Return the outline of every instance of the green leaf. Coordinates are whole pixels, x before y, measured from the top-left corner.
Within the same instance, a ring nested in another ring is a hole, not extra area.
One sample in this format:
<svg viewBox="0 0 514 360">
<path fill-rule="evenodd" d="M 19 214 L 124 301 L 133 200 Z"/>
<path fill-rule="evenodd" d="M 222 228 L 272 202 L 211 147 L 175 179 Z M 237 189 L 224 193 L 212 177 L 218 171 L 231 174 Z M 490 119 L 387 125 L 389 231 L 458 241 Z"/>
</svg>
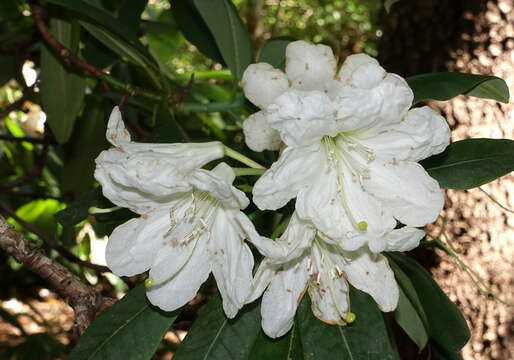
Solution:
<svg viewBox="0 0 514 360">
<path fill-rule="evenodd" d="M 194 0 L 194 4 L 210 30 L 221 53 L 223 58 L 231 71 L 235 79 L 240 80 L 244 71 L 252 60 L 250 38 L 245 26 L 240 18 L 234 5 L 231 0 Z"/>
<path fill-rule="evenodd" d="M 131 30 L 134 36 L 136 36 L 138 32 L 141 19 L 141 15 L 147 5 L 148 0 L 124 0 L 119 9 L 118 17 L 119 21 L 125 24 L 126 28 Z"/>
<path fill-rule="evenodd" d="M 182 127 L 177 121 L 173 113 L 167 104 L 164 104 L 156 108 L 155 125 L 153 131 L 153 142 L 181 142 L 189 139 L 188 135 Z"/>
<path fill-rule="evenodd" d="M 400 293 L 399 302 L 396 310 L 395 311 L 395 319 L 398 324 L 405 332 L 416 344 L 421 351 L 426 345 L 428 341 L 428 335 L 422 320 L 421 319 L 416 310 L 400 287 Z"/>
<path fill-rule="evenodd" d="M 104 197 L 103 198 L 102 192 L 100 187 L 99 187 L 87 193 L 70 205 L 55 214 L 55 218 L 64 226 L 71 226 L 77 224 L 88 217 L 88 209 L 93 206 L 102 207 L 110 207 L 114 205 Z"/>
<path fill-rule="evenodd" d="M 113 360 L 117 359 L 132 360 L 147 360 L 152 357 L 163 337 L 177 317 L 179 310 L 168 313 L 161 311 L 150 304 L 146 297 L 146 290 L 143 285 L 138 285 L 123 298 L 103 313 L 93 322 L 80 339 L 78 344 L 70 354 L 69 360 Z"/>
<path fill-rule="evenodd" d="M 350 294 L 352 311 L 357 315 L 355 322 L 346 326 L 339 326 L 326 324 L 315 318 L 312 312 L 308 296 L 304 296 L 297 312 L 296 322 L 300 334 L 305 360 L 313 360 L 334 359 L 335 353 L 339 359 L 370 360 L 379 360 L 400 359 L 389 337 L 388 330 L 381 312 L 372 298 L 363 292 L 351 287 Z"/>
<path fill-rule="evenodd" d="M 61 358 L 65 349 L 65 346 L 49 334 L 41 333 L 37 333 L 28 336 L 25 341 L 18 345 L 13 350 L 14 358 L 20 360 L 51 360 Z"/>
<path fill-rule="evenodd" d="M 509 90 L 507 85 L 504 80 L 494 76 L 449 72 L 438 72 L 432 73 L 416 75 L 406 79 L 414 94 L 413 105 L 426 99 L 447 100 L 461 94 L 500 101 L 498 102 L 508 103 L 509 99 Z"/>
<path fill-rule="evenodd" d="M 449 145 L 443 153 L 431 157 L 422 161 L 421 164 L 433 178 L 437 180 L 442 188 L 457 189 L 468 189 L 483 185 L 509 173 L 514 170 L 514 141 L 506 139 L 480 139 L 469 139 L 455 142 Z"/>
<path fill-rule="evenodd" d="M 10 55 L 0 54 L 0 67 L 2 70 L 0 73 L 0 87 L 3 87 L 8 81 L 16 76 L 16 56 L 12 55 Z"/>
<path fill-rule="evenodd" d="M 200 15 L 193 2 L 193 0 L 174 0 L 171 4 L 175 20 L 180 29 L 187 40 L 197 47 L 199 51 L 217 62 L 224 64 L 223 58 L 216 44 L 216 42 L 207 25 Z"/>
<path fill-rule="evenodd" d="M 292 329 L 292 330 L 285 335 L 277 339 L 272 339 L 265 335 L 261 329 L 255 341 L 251 352 L 247 360 L 277 359 L 292 360 L 304 360 L 301 342 L 300 335 L 295 324 Z"/>
<path fill-rule="evenodd" d="M 388 254 L 400 268 L 409 276 L 421 302 L 427 316 L 429 337 L 439 344 L 443 348 L 451 352 L 458 352 L 468 341 L 470 337 L 470 333 L 466 322 L 459 310 L 449 299 L 427 271 L 414 261 L 403 254 L 395 253 Z"/>
<path fill-rule="evenodd" d="M 41 100 L 43 109 L 47 116 L 47 120 L 52 131 L 56 139 L 59 143 L 64 143 L 68 141 L 72 133 L 77 116 L 80 110 L 85 91 L 86 82 L 82 77 L 71 71 L 69 67 L 64 65 L 46 45 L 41 49 L 41 83 L 40 87 L 41 91 Z M 80 30 L 77 21 L 68 21 L 55 18 L 50 19 L 50 30 L 57 40 L 69 49 L 73 53 L 77 53 L 79 44 Z"/>
<path fill-rule="evenodd" d="M 207 305 L 200 316 L 194 323 L 191 329 L 174 356 L 174 360 L 195 360 L 199 359 L 220 360 L 240 360 L 247 359 L 260 331 L 260 324 L 259 303 L 255 302 L 243 308 L 234 319 L 228 319 L 225 314 L 222 308 L 220 295 L 216 295 Z"/>
<path fill-rule="evenodd" d="M 26 222 L 32 224 L 36 228 L 40 230 L 50 237 L 53 237 L 57 229 L 57 223 L 54 214 L 61 210 L 65 206 L 57 200 L 51 199 L 38 199 L 25 204 L 16 210 L 16 215 Z M 20 231 L 23 228 L 13 220 L 16 230 Z"/>
<path fill-rule="evenodd" d="M 287 45 L 295 39 L 287 37 L 277 37 L 269 40 L 264 44 L 260 51 L 258 62 L 264 62 L 272 65 L 277 68 L 285 68 L 285 54 Z"/>
</svg>

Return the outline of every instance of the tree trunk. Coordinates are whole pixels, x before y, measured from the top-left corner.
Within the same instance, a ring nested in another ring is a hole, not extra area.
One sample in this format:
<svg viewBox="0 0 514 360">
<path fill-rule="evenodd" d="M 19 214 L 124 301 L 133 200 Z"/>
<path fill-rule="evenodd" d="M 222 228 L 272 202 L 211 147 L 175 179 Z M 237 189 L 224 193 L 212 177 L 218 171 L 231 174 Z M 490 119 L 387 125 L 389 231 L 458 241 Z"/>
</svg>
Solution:
<svg viewBox="0 0 514 360">
<path fill-rule="evenodd" d="M 453 71 L 484 74 L 493 74 L 504 79 L 511 89 L 514 82 L 514 2 L 510 0 L 401 0 L 392 6 L 390 14 L 383 14 L 382 21 L 383 36 L 380 46 L 379 55 L 386 70 L 406 76 L 427 72 L 442 71 Z M 514 303 L 514 215 L 496 204 L 477 188 L 467 191 L 448 191 L 446 208 L 442 215 L 447 218 L 445 227 L 450 241 L 461 253 L 461 258 L 484 279 L 494 292 L 510 303 Z M 457 267 L 452 259 L 440 253 L 441 259 L 432 271 L 437 281 L 465 315 L 472 332 L 471 340 L 462 353 L 465 359 L 514 359 L 514 310 L 480 294 L 464 272 Z M 452 140 L 483 137 L 496 138 L 512 138 L 514 134 L 514 106 L 461 96 L 449 102 L 430 102 L 431 106 L 437 108 L 446 118 L 452 128 Z M 514 176 L 509 175 L 488 185 L 482 187 L 498 201 L 510 209 L 514 208 Z M 437 226 L 433 226 L 428 230 L 436 233 L 441 226 L 440 221 Z"/>
</svg>

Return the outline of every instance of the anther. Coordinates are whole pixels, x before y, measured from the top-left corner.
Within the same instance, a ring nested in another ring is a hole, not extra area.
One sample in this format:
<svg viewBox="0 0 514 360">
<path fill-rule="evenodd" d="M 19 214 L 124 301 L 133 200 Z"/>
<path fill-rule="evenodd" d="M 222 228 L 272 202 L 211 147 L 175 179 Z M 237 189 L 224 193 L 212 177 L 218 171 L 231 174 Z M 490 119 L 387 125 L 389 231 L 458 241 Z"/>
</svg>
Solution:
<svg viewBox="0 0 514 360">
<path fill-rule="evenodd" d="M 150 278 L 148 278 L 144 281 L 144 285 L 147 289 L 152 287 L 154 282 L 152 278 L 148 277 Z"/>
<path fill-rule="evenodd" d="M 353 323 L 356 319 L 356 314 L 352 313 L 353 312 L 348 312 L 344 317 L 343 319 L 348 323 Z"/>
<path fill-rule="evenodd" d="M 367 230 L 368 226 L 367 222 L 363 221 L 360 221 L 357 225 L 358 229 L 363 232 Z"/>
</svg>

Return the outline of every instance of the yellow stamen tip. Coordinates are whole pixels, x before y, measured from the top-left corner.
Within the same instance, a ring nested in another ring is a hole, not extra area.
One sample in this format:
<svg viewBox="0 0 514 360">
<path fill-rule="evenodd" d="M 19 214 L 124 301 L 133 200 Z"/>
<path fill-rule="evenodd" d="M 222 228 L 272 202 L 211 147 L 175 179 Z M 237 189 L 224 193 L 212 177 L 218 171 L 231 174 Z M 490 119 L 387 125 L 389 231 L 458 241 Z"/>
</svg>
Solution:
<svg viewBox="0 0 514 360">
<path fill-rule="evenodd" d="M 348 323 L 353 323 L 356 319 L 356 315 L 354 313 L 350 312 L 349 312 L 345 315 L 344 320 Z"/>
<path fill-rule="evenodd" d="M 366 231 L 368 227 L 368 226 L 367 222 L 363 221 L 362 221 L 358 223 L 357 226 L 360 231 Z"/>
<path fill-rule="evenodd" d="M 147 278 L 144 282 L 145 289 L 146 288 L 151 288 L 153 285 L 153 279 L 151 278 Z"/>
</svg>

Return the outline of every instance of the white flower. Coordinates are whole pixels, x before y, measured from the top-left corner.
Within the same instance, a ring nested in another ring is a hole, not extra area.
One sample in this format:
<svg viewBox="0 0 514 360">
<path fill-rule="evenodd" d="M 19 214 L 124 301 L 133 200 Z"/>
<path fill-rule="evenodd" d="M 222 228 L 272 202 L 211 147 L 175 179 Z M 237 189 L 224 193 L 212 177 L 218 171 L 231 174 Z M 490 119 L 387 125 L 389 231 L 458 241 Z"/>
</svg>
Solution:
<svg viewBox="0 0 514 360">
<path fill-rule="evenodd" d="M 310 295 L 314 315 L 326 323 L 343 325 L 353 320 L 347 316 L 350 314 L 349 289 L 348 283 L 372 296 L 382 311 L 391 311 L 396 308 L 399 294 L 397 283 L 385 257 L 379 254 L 374 254 L 365 248 L 354 251 L 345 251 L 336 245 L 325 243 L 313 226 L 298 217 L 295 212 L 292 217 L 285 233 L 276 242 L 263 240 L 254 242 L 261 252 L 266 255 L 257 272 L 248 302 L 254 301 L 266 289 L 261 303 L 262 326 L 265 333 L 272 338 L 281 337 L 291 328 L 296 310 L 306 290 Z M 415 247 L 424 234 L 420 229 L 403 228 L 388 235 L 386 249 L 391 251 L 406 250 Z"/>
<path fill-rule="evenodd" d="M 253 74 L 251 79 L 261 82 L 261 88 L 275 95 L 265 101 L 257 97 L 256 85 L 247 80 L 244 89 L 254 89 L 252 102 L 265 105 L 261 112 L 263 126 L 277 131 L 286 145 L 277 162 L 258 180 L 253 189 L 254 201 L 260 209 L 278 209 L 296 197 L 296 211 L 301 219 L 311 221 L 324 239 L 348 251 L 354 251 L 367 244 L 373 252 L 382 252 L 387 246 L 386 236 L 396 227 L 397 220 L 410 227 L 423 226 L 435 220 L 443 205 L 443 194 L 437 182 L 429 176 L 417 161 L 443 151 L 449 142 L 450 132 L 443 118 L 427 107 L 409 110 L 413 97 L 412 92 L 402 77 L 386 73 L 376 60 L 364 54 L 349 56 L 337 75 L 333 55 L 326 47 L 310 45 L 302 41 L 290 43 L 286 51 L 287 58 L 286 75 L 293 87 L 285 90 L 259 74 L 260 67 L 249 68 Z M 270 132 L 253 130 L 255 136 Z M 258 142 L 247 138 L 247 143 Z"/>
<path fill-rule="evenodd" d="M 253 256 L 248 246 L 244 243 L 249 231 L 255 236 L 253 225 L 240 210 L 246 207 L 249 202 L 245 195 L 231 185 L 235 177 L 233 170 L 224 163 L 220 163 L 211 171 L 200 169 L 203 164 L 223 155 L 220 143 L 196 144 L 140 144 L 131 142 L 121 120 L 120 112 L 115 108 L 108 127 L 108 137 L 117 148 L 102 153 L 97 160 L 96 178 L 102 185 L 105 196 L 118 205 L 130 208 L 141 215 L 117 227 L 109 238 L 106 251 L 106 260 L 110 269 L 119 276 L 132 276 L 149 270 L 147 297 L 155 305 L 167 311 L 177 309 L 193 298 L 202 284 L 212 271 L 223 299 L 223 307 L 228 317 L 234 317 L 245 301 L 249 293 L 252 280 Z M 245 222 L 245 228 L 241 227 L 240 222 Z"/>
</svg>

